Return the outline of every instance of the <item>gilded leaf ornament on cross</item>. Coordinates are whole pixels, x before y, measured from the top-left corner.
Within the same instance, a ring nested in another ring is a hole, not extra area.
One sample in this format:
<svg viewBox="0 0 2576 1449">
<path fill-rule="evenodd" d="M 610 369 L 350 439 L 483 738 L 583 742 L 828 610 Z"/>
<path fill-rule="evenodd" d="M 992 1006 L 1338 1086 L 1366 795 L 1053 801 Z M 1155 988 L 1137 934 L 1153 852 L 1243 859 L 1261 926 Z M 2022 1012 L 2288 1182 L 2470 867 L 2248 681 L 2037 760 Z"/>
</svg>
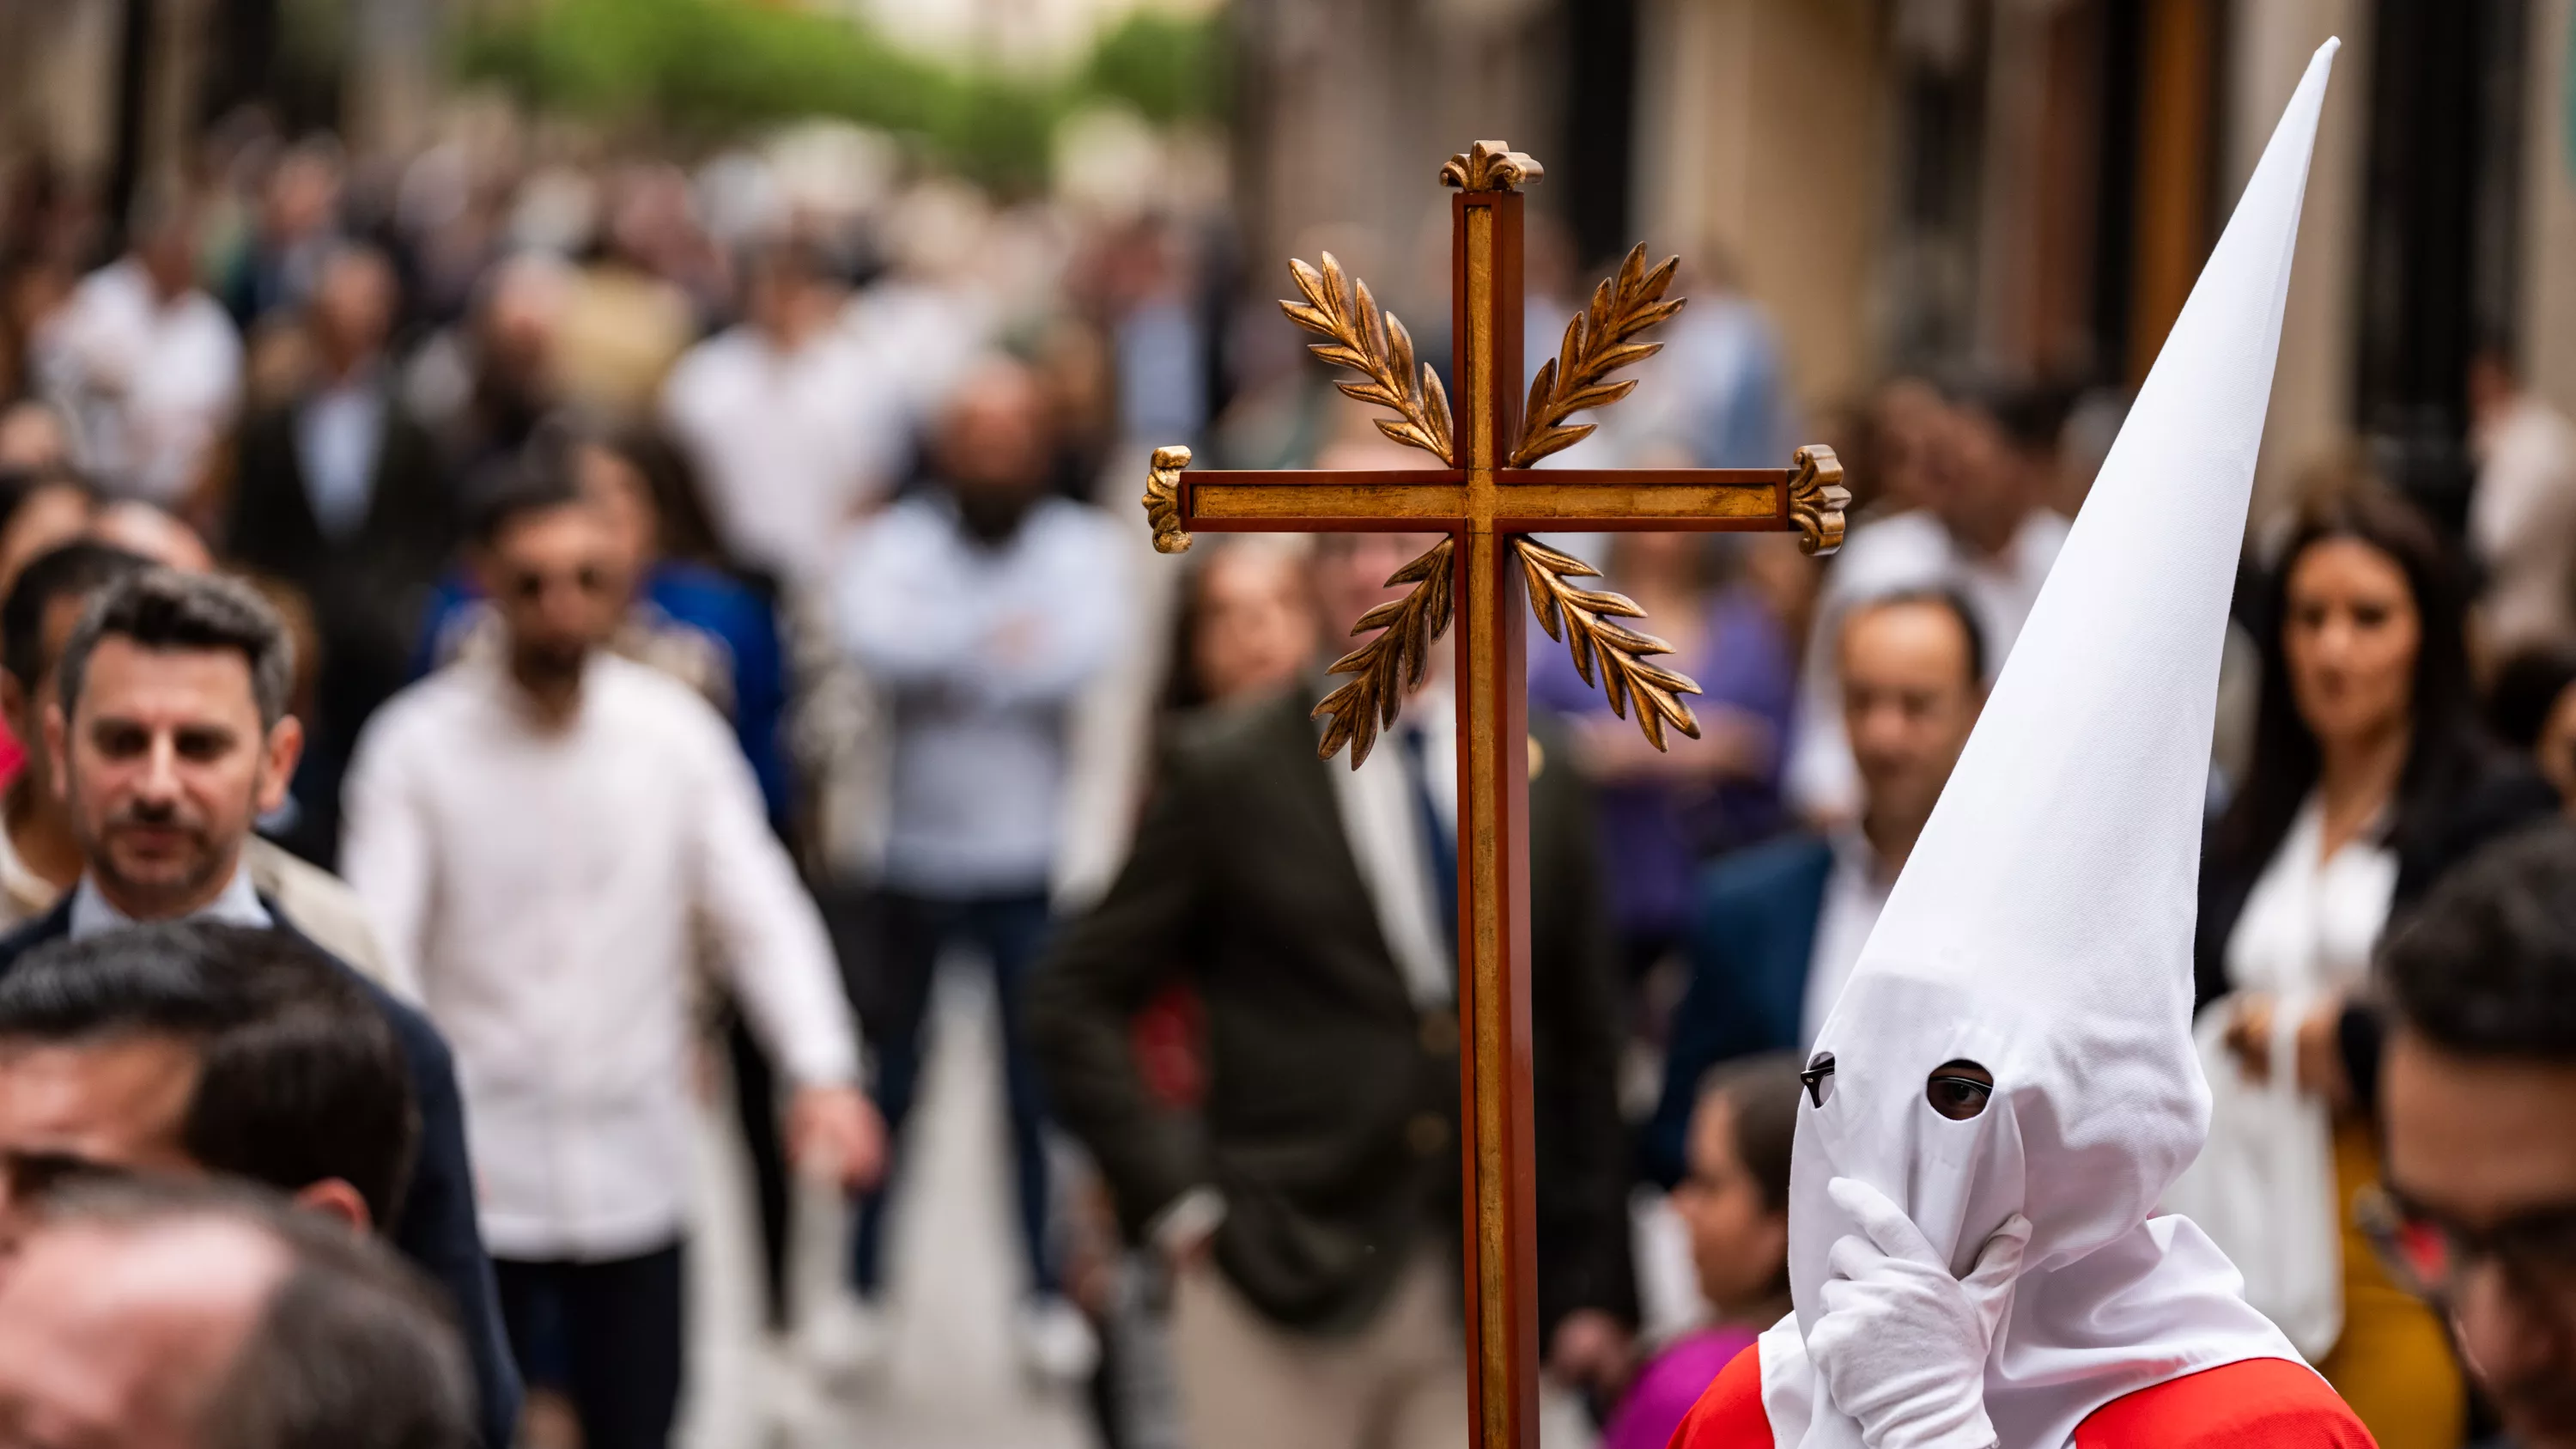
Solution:
<svg viewBox="0 0 2576 1449">
<path fill-rule="evenodd" d="M 1542 363 L 1530 384 L 1507 467 L 1521 471 L 1585 439 L 1597 424 L 1576 419 L 1626 398 L 1638 380 L 1614 375 L 1662 350 L 1639 335 L 1679 313 L 1686 299 L 1668 294 L 1680 260 L 1670 256 L 1650 269 L 1640 242 L 1568 323 L 1558 354 Z M 1326 339 L 1309 345 L 1320 360 L 1354 375 L 1336 383 L 1343 395 L 1393 413 L 1375 424 L 1384 435 L 1459 469 L 1453 416 L 1437 370 L 1416 356 L 1411 334 L 1329 251 L 1315 265 L 1292 259 L 1289 269 L 1301 297 L 1279 303 L 1289 321 Z M 1689 677 L 1650 661 L 1674 652 L 1665 641 L 1616 621 L 1643 618 L 1643 610 L 1622 594 L 1578 587 L 1570 580 L 1600 576 L 1583 561 L 1517 533 L 1509 541 L 1525 576 L 1531 607 L 1548 635 L 1565 643 L 1581 678 L 1604 689 L 1614 714 L 1635 717 L 1648 741 L 1663 750 L 1667 726 L 1696 739 L 1700 727 L 1684 696 L 1701 692 Z M 1353 768 L 1365 761 L 1381 728 L 1393 726 L 1403 698 L 1424 681 L 1430 649 L 1451 623 L 1450 592 L 1442 578 L 1456 551 L 1446 539 L 1387 580 L 1413 586 L 1414 596 L 1369 611 L 1350 632 L 1375 635 L 1331 665 L 1327 673 L 1351 677 L 1316 707 L 1326 725 L 1318 747 L 1327 757 L 1348 745 Z M 1829 552 L 1840 543 L 1847 497 L 1832 450 L 1820 446 L 1799 449 L 1787 498 L 1791 519 L 1809 553 Z M 1499 142 L 1481 141 L 1440 168 L 1441 183 L 1468 192 L 1507 192 L 1544 174 L 1540 162 Z M 1189 448 L 1155 449 L 1144 501 L 1159 551 L 1177 553 L 1190 546 L 1181 493 Z"/>
<path fill-rule="evenodd" d="M 1571 449 L 1595 429 L 1587 419 L 1636 387 L 1625 371 L 1660 349 L 1643 335 L 1678 312 L 1674 259 L 1650 267 L 1640 245 L 1595 290 L 1554 353 L 1522 386 L 1521 186 L 1544 175 L 1539 162 L 1499 141 L 1480 141 L 1439 169 L 1453 196 L 1449 380 L 1417 355 L 1411 332 L 1331 255 L 1290 265 L 1298 296 L 1281 303 L 1348 397 L 1381 409 L 1380 432 L 1437 460 L 1437 468 L 1194 472 L 1188 447 L 1155 449 L 1143 501 L 1157 550 L 1185 552 L 1195 531 L 1439 533 L 1439 541 L 1388 579 L 1408 592 L 1366 612 L 1351 631 L 1369 637 L 1329 667 L 1343 681 L 1315 708 L 1322 757 L 1347 749 L 1356 768 L 1427 676 L 1435 643 L 1453 649 L 1458 765 L 1457 848 L 1463 1277 L 1472 1443 L 1478 1449 L 1538 1449 L 1533 1140 L 1529 1072 L 1529 736 L 1524 645 L 1528 618 L 1567 648 L 1578 673 L 1661 749 L 1669 731 L 1699 733 L 1686 699 L 1699 686 L 1666 664 L 1671 646 L 1636 627 L 1644 613 L 1630 598 L 1583 582 L 1600 578 L 1591 564 L 1537 542 L 1538 533 L 1640 530 L 1795 532 L 1811 555 L 1840 546 L 1849 496 L 1830 448 L 1800 447 L 1787 468 L 1611 470 L 1531 466 Z"/>
</svg>

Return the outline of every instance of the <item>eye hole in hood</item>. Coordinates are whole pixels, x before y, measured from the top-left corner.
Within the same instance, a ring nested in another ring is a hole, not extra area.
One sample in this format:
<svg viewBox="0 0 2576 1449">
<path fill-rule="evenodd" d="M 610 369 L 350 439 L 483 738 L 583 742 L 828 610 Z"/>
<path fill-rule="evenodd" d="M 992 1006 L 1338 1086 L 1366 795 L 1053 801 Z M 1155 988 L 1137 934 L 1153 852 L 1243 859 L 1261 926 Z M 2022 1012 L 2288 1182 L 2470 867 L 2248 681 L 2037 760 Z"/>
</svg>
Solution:
<svg viewBox="0 0 2576 1449">
<path fill-rule="evenodd" d="M 1992 1097 L 1994 1082 L 1991 1072 L 1976 1062 L 1959 1059 L 1943 1063 L 1927 1076 L 1926 1095 L 1931 1108 L 1942 1117 L 1956 1121 L 1970 1120 L 1981 1114 Z"/>
<path fill-rule="evenodd" d="M 1800 1073 L 1800 1079 L 1812 1104 L 1820 1109 L 1832 1096 L 1835 1061 L 1832 1052 L 1818 1052 L 1808 1067 Z"/>
</svg>

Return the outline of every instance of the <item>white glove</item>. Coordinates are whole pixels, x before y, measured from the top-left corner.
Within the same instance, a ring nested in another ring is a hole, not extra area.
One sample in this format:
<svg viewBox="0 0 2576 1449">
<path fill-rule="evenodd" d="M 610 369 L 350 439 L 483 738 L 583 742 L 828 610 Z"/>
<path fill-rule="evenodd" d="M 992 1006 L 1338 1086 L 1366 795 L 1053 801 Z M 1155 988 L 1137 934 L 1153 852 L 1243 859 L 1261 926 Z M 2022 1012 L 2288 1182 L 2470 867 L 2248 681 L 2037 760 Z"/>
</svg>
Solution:
<svg viewBox="0 0 2576 1449">
<path fill-rule="evenodd" d="M 1829 1252 L 1830 1277 L 1821 1289 L 1825 1311 L 1806 1338 L 1807 1349 L 1835 1407 L 1858 1423 L 1868 1449 L 1992 1449 L 1998 1440 L 1982 1400 L 1988 1348 L 2008 1306 L 2032 1225 L 2016 1213 L 1984 1245 L 1969 1277 L 1958 1280 L 1911 1219 L 1876 1189 L 1855 1178 L 1835 1178 L 1828 1194 L 1868 1235 L 1842 1237 Z"/>
</svg>

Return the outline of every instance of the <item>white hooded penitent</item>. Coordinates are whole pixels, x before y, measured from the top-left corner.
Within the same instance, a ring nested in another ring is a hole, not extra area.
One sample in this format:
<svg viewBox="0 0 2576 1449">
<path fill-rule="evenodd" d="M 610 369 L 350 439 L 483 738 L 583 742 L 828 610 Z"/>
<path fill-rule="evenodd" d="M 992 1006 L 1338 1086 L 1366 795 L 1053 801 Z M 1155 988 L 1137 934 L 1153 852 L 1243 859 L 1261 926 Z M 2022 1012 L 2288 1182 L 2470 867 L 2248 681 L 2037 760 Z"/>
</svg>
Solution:
<svg viewBox="0 0 2576 1449">
<path fill-rule="evenodd" d="M 2241 1297 L 2234 1267 L 2188 1220 L 2150 1217 L 2161 1194 L 2202 1147 L 2210 1095 L 2190 1033 L 2197 862 L 2222 639 L 2274 365 L 2308 165 L 2336 42 L 2317 51 L 2124 425 L 1949 783 L 1815 1047 L 1834 1067 L 1800 1115 L 1792 1179 L 1790 1260 L 1795 1312 L 1761 1339 L 1765 1406 L 1781 1446 L 1860 1446 L 1857 1394 L 1827 1394 L 1808 1344 L 1827 1308 L 1828 1258 L 1838 1240 L 1868 1236 L 1845 1178 L 1875 1190 L 1961 1278 L 2015 1214 L 2031 1225 L 2017 1273 L 1995 1272 L 1982 1404 L 2001 1449 L 2059 1449 L 2093 1409 L 2134 1391 L 2237 1360 L 2297 1354 Z M 1981 1114 L 1958 1121 L 1932 1109 L 1926 1079 L 1959 1060 L 1991 1072 L 1993 1095 Z M 1913 1444 L 1969 1442 L 1956 1430 L 1905 1436 Z"/>
</svg>

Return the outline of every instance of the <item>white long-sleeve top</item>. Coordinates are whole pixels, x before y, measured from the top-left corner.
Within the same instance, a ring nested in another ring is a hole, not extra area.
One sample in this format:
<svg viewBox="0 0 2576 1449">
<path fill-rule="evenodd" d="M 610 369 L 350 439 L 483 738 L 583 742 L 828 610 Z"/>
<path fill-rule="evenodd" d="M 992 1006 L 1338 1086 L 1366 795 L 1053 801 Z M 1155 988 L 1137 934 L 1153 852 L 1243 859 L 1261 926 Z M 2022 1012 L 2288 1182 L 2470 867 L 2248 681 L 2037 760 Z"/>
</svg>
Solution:
<svg viewBox="0 0 2576 1449">
<path fill-rule="evenodd" d="M 662 416 L 700 471 L 714 524 L 733 552 L 775 571 L 789 584 L 817 588 L 836 556 L 836 548 L 868 504 L 888 486 L 904 431 L 902 410 L 883 367 L 861 344 L 835 329 L 790 352 L 749 326 L 741 325 L 695 346 L 675 366 L 661 393 Z"/>
<path fill-rule="evenodd" d="M 129 256 L 88 275 L 35 338 L 34 355 L 45 389 L 76 418 L 80 461 L 115 489 L 173 507 L 184 498 L 241 403 L 243 350 L 239 335 L 219 304 L 201 291 L 191 290 L 165 302 L 158 298 L 142 264 Z"/>
<path fill-rule="evenodd" d="M 2576 630 L 2576 426 L 2538 397 L 2524 396 L 2472 437 L 2480 469 L 2467 518 L 2468 543 L 2489 574 L 2481 607 L 2490 642 L 2500 651 L 2560 641 Z"/>
<path fill-rule="evenodd" d="M 590 661 L 571 723 L 546 731 L 498 662 L 462 661 L 397 695 L 366 727 L 345 787 L 344 873 L 367 903 L 396 966 L 453 1046 L 487 1240 L 493 1254 L 510 1258 L 598 1260 L 655 1250 L 683 1233 L 688 1199 L 687 1012 L 690 972 L 707 940 L 756 1031 L 798 1086 L 855 1081 L 859 1054 L 822 919 L 768 825 L 756 782 L 723 721 L 695 692 L 643 665 L 602 653 Z"/>
<path fill-rule="evenodd" d="M 907 498 L 884 511 L 852 540 L 841 563 L 833 597 L 839 634 L 861 669 L 893 702 L 894 737 L 885 879 L 897 887 L 947 898 L 1045 890 L 1059 843 L 1067 756 L 1067 712 L 1083 689 L 1112 663 L 1126 633 L 1126 596 L 1114 568 L 1126 557 L 1114 524 L 1096 509 L 1060 499 L 1039 501 L 1007 540 L 991 546 L 969 538 L 944 496 Z"/>
</svg>

